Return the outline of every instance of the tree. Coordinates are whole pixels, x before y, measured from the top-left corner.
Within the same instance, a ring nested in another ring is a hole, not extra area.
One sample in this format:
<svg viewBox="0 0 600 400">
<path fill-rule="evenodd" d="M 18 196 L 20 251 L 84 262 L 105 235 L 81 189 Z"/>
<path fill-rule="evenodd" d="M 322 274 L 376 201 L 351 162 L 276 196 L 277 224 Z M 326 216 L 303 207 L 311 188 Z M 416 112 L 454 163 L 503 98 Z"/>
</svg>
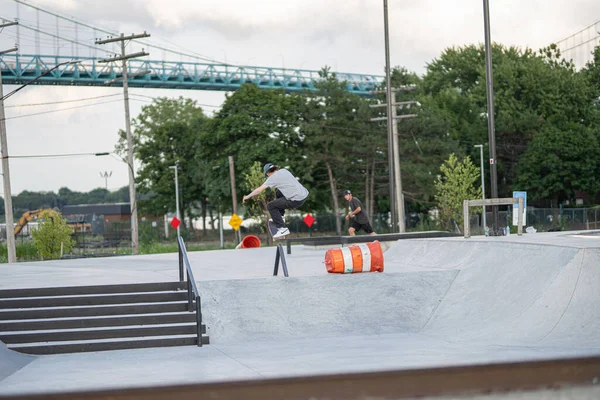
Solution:
<svg viewBox="0 0 600 400">
<path fill-rule="evenodd" d="M 590 193 L 596 193 L 600 188 L 600 178 L 598 174 L 600 167 L 600 145 L 597 131 L 577 124 L 572 124 L 564 130 L 553 127 L 546 127 L 540 133 L 536 135 L 519 163 L 517 183 L 519 190 L 526 190 L 533 200 L 538 199 L 552 199 L 555 207 L 563 201 L 575 199 L 575 191 L 586 191 Z"/>
<path fill-rule="evenodd" d="M 592 86 L 594 91 L 594 96 L 596 99 L 600 99 L 600 46 L 595 46 L 593 53 L 593 60 L 588 63 L 582 72 L 586 77 Z M 594 106 L 598 107 L 598 102 L 596 101 Z"/>
<path fill-rule="evenodd" d="M 170 167 L 178 164 L 178 174 L 182 217 L 188 216 L 188 222 L 195 216 L 193 211 L 198 202 L 201 207 L 205 204 L 204 183 L 201 176 L 197 174 L 197 165 L 195 156 L 202 143 L 196 139 L 206 123 L 206 118 L 201 108 L 193 100 L 180 97 L 178 99 L 158 98 L 151 104 L 143 107 L 141 112 L 133 121 L 135 146 L 134 150 L 136 158 L 140 165 L 136 178 L 140 197 L 139 206 L 142 212 L 152 215 L 162 215 L 169 211 L 176 211 L 174 172 Z M 124 136 L 122 135 L 116 150 L 124 152 Z"/>
<path fill-rule="evenodd" d="M 58 259 L 63 254 L 70 253 L 74 245 L 74 241 L 71 238 L 72 231 L 60 213 L 52 211 L 45 211 L 40 214 L 38 228 L 32 231 L 32 236 L 39 255 L 44 259 Z"/>
<path fill-rule="evenodd" d="M 414 90 L 402 90 L 396 93 L 398 102 L 419 101 L 419 105 L 413 104 L 410 109 L 402 107 L 397 114 L 417 114 L 416 118 L 398 120 L 398 131 L 403 193 L 407 203 L 407 211 L 423 212 L 431 208 L 434 204 L 435 189 L 433 177 L 437 176 L 437 166 L 441 165 L 453 152 L 459 156 L 464 153 L 458 142 L 449 136 L 448 132 L 452 120 L 444 110 L 439 107 L 434 97 L 425 93 L 422 79 L 402 67 L 397 67 L 392 70 L 392 86 L 399 88 L 407 85 Z"/>
<path fill-rule="evenodd" d="M 562 60 L 556 46 L 551 46 L 536 53 L 530 49 L 522 49 L 494 44 L 492 48 L 493 58 L 497 158 L 499 193 L 501 197 L 510 194 L 517 179 L 517 168 L 524 153 L 536 135 L 548 126 L 563 129 L 571 124 L 593 125 L 596 120 L 593 104 L 593 89 L 581 72 L 575 71 L 572 63 Z M 427 72 L 423 78 L 425 94 L 430 95 L 439 109 L 445 114 L 449 121 L 448 134 L 460 142 L 467 155 L 478 156 L 472 145 L 488 142 L 485 64 L 485 52 L 483 46 L 472 45 L 447 49 L 427 67 Z"/>
<path fill-rule="evenodd" d="M 304 168 L 304 173 L 310 172 L 311 176 L 306 178 L 319 191 L 311 192 L 312 201 L 317 200 L 322 206 L 328 203 L 336 216 L 336 231 L 341 235 L 341 217 L 339 213 L 339 187 L 357 187 L 357 182 L 365 182 L 372 160 L 373 148 L 368 145 L 377 133 L 369 123 L 370 110 L 368 102 L 346 90 L 346 82 L 339 82 L 335 74 L 326 67 L 320 71 L 321 81 L 315 84 L 319 91 L 305 93 L 306 99 L 302 116 L 301 132 L 303 136 L 308 165 Z"/>
<path fill-rule="evenodd" d="M 40 192 L 24 191 L 13 197 L 13 203 L 14 213 L 17 217 L 28 211 L 39 209 L 57 209 L 61 210 L 65 205 L 92 204 L 121 203 L 129 201 L 129 196 L 128 187 L 126 186 L 118 190 L 112 192 L 102 188 L 98 188 L 88 192 L 76 192 L 64 187 L 59 189 L 58 193 L 50 192 Z M 0 200 L 0 210 L 1 220 L 4 221 L 4 213 L 3 202 Z"/>
<path fill-rule="evenodd" d="M 475 199 L 481 197 L 481 186 L 475 186 L 479 181 L 480 175 L 479 170 L 471 161 L 470 157 L 465 157 L 461 162 L 455 154 L 451 154 L 449 158 L 440 168 L 442 175 L 439 175 L 435 183 L 436 193 L 435 197 L 438 202 L 442 226 L 452 229 L 451 224 L 454 223 L 461 227 L 464 221 L 463 208 L 463 201 Z"/>
<path fill-rule="evenodd" d="M 302 171 L 301 165 L 304 155 L 302 138 L 298 131 L 300 105 L 303 100 L 298 96 L 287 95 L 281 90 L 268 90 L 260 89 L 252 84 L 246 84 L 234 93 L 228 96 L 221 109 L 198 139 L 202 143 L 196 154 L 197 164 L 203 166 L 197 170 L 206 177 L 206 192 L 210 202 L 214 204 L 232 204 L 231 198 L 228 157 L 234 156 L 236 184 L 238 188 L 243 186 L 243 174 L 249 172 L 256 161 L 261 165 L 270 162 L 295 171 Z"/>
<path fill-rule="evenodd" d="M 260 222 L 260 225 L 265 232 L 268 230 L 267 223 L 269 219 L 269 215 L 267 207 L 268 202 L 274 200 L 275 196 L 274 191 L 267 189 L 245 203 L 246 216 L 258 218 Z M 248 193 L 265 183 L 265 178 L 262 165 L 258 162 L 255 162 L 248 173 L 244 173 L 244 187 Z M 271 235 L 268 235 L 269 244 L 271 241 Z"/>
</svg>

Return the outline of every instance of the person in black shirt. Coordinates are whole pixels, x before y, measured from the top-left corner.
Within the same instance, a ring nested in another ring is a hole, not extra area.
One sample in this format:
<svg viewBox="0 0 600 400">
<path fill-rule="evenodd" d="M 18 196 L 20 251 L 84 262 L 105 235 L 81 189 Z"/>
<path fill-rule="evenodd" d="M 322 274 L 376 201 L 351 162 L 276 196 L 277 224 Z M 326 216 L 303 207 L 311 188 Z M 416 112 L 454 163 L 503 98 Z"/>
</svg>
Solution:
<svg viewBox="0 0 600 400">
<path fill-rule="evenodd" d="M 350 224 L 350 228 L 348 230 L 349 236 L 354 236 L 356 231 L 362 229 L 367 233 L 371 235 L 375 235 L 376 234 L 373 230 L 372 226 L 370 225 L 368 217 L 366 213 L 363 209 L 363 205 L 358 198 L 354 198 L 350 190 L 344 190 L 344 198 L 349 201 L 349 205 L 351 212 L 346 215 L 345 219 L 350 221 L 350 218 L 353 218 Z"/>
</svg>

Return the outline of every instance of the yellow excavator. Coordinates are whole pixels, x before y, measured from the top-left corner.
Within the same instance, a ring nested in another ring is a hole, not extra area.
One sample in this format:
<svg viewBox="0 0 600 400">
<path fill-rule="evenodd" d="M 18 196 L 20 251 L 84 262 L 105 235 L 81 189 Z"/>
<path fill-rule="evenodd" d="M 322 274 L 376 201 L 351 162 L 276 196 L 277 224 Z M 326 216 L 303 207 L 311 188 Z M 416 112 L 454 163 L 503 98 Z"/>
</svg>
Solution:
<svg viewBox="0 0 600 400">
<path fill-rule="evenodd" d="M 29 222 L 34 219 L 37 219 L 41 213 L 47 212 L 49 217 L 55 217 L 60 216 L 58 212 L 52 209 L 37 209 L 39 210 L 34 210 L 23 213 L 19 220 L 14 229 L 14 233 L 15 237 L 18 235 L 27 224 Z"/>
<path fill-rule="evenodd" d="M 38 218 L 42 213 L 47 213 L 48 217 L 53 218 L 60 216 L 59 212 L 53 209 L 40 209 L 29 211 L 23 213 L 19 220 L 14 229 L 15 238 L 29 222 L 33 220 Z M 91 223 L 86 223 L 79 222 L 77 223 L 68 223 L 74 233 L 83 232 L 91 232 Z"/>
</svg>

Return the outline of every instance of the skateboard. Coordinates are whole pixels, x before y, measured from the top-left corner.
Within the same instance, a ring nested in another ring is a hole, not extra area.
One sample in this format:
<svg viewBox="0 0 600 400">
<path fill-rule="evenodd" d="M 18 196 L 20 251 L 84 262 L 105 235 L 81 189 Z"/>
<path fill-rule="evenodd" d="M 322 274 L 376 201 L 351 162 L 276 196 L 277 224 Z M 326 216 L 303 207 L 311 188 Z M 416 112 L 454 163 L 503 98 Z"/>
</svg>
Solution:
<svg viewBox="0 0 600 400">
<path fill-rule="evenodd" d="M 273 221 L 269 220 L 268 223 L 268 227 L 272 237 L 273 237 L 274 240 L 279 240 L 285 238 L 287 235 L 276 238 L 272 236 L 274 236 L 277 233 L 278 229 Z"/>
</svg>

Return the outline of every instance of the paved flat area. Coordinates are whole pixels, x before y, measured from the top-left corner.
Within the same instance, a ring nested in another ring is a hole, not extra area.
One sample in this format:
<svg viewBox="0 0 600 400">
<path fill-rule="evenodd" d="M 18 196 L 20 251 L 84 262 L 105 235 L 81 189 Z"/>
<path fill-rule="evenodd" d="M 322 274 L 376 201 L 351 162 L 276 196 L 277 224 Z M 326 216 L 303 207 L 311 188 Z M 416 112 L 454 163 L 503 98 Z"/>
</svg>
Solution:
<svg viewBox="0 0 600 400">
<path fill-rule="evenodd" d="M 325 251 L 296 246 L 287 259 L 291 278 L 272 277 L 275 248 L 246 249 L 190 253 L 190 260 L 203 297 L 203 312 L 211 342 L 210 346 L 131 350 L 32 357 L 15 353 L 0 345 L 0 395 L 82 390 L 162 385 L 321 374 L 475 364 L 596 355 L 600 352 L 600 242 L 600 235 L 556 232 L 492 238 L 486 237 L 400 240 L 385 252 L 385 273 L 328 275 L 323 264 Z M 2 265 L 0 288 L 8 288 L 146 282 L 178 279 L 177 254 Z"/>
</svg>

